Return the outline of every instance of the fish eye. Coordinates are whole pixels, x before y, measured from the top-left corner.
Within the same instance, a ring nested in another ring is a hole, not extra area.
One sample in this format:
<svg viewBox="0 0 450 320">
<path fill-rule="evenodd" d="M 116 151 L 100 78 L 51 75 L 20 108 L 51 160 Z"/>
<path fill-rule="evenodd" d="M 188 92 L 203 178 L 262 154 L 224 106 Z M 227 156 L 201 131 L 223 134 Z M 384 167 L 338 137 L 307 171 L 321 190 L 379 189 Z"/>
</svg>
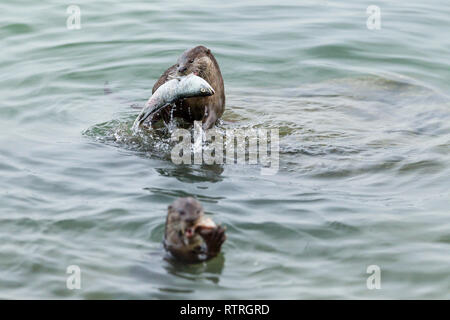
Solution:
<svg viewBox="0 0 450 320">
<path fill-rule="evenodd" d="M 200 91 L 204 93 L 205 91 L 206 93 L 206 89 L 205 88 L 201 88 Z"/>
</svg>

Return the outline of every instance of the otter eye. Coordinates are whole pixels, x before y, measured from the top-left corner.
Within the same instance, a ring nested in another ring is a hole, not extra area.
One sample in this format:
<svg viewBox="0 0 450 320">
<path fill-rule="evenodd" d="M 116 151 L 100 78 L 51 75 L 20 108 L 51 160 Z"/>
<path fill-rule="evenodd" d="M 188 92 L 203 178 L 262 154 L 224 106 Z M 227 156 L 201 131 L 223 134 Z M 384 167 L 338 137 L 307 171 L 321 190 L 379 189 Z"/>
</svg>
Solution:
<svg viewBox="0 0 450 320">
<path fill-rule="evenodd" d="M 198 209 L 196 213 L 199 214 L 202 212 L 199 210 Z"/>
<path fill-rule="evenodd" d="M 179 67 L 179 64 L 177 64 L 176 67 Z"/>
<path fill-rule="evenodd" d="M 188 62 L 193 63 L 194 61 L 194 59 L 192 59 Z"/>
<path fill-rule="evenodd" d="M 183 210 L 182 209 L 179 213 L 181 214 L 179 215 L 185 215 L 185 211 Z"/>
</svg>

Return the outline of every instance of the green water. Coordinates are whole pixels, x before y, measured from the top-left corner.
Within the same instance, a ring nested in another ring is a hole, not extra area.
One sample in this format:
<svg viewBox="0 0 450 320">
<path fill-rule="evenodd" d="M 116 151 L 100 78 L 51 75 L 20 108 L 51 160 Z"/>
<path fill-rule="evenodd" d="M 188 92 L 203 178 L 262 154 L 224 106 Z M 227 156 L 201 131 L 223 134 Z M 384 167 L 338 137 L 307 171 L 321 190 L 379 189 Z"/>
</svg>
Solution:
<svg viewBox="0 0 450 320">
<path fill-rule="evenodd" d="M 443 0 L 401 2 L 397 1 L 245 1 L 151 2 L 75 1 L 81 10 L 81 30 L 66 29 L 67 3 L 56 1 L 11 1 L 0 3 L 0 208 L 0 298 L 152 299 L 347 298 L 450 298 L 450 36 L 450 4 Z M 221 128 L 280 128 L 280 169 L 275 176 L 261 176 L 259 166 L 232 165 L 214 166 L 178 166 L 169 161 L 167 143 L 153 136 L 137 141 L 126 132 L 138 112 L 129 105 L 145 103 L 156 80 L 181 52 L 200 43 L 212 49 L 220 65 L 225 82 L 227 103 Z M 214 220 L 227 226 L 228 239 L 223 248 L 221 256 L 203 265 L 185 266 L 166 261 L 161 243 L 167 206 L 178 196 L 197 196 Z M 66 267 L 77 264 L 81 269 L 81 290 L 66 289 Z M 381 30 L 368 30 L 366 7 L 374 4 L 381 8 Z M 368 290 L 366 267 L 377 264 L 381 270 L 381 290 Z M 103 95 L 104 82 L 108 82 L 114 95 Z"/>
</svg>

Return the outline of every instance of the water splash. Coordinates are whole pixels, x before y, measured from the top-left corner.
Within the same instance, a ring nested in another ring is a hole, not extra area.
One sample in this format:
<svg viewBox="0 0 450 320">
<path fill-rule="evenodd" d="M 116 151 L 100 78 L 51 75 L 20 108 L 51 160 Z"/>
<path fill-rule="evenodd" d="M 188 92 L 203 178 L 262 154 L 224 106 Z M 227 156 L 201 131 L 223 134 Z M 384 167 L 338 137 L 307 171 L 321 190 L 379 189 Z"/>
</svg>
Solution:
<svg viewBox="0 0 450 320">
<path fill-rule="evenodd" d="M 92 138 L 97 141 L 123 149 L 139 152 L 144 152 L 149 156 L 168 159 L 170 156 L 170 151 L 172 147 L 172 143 L 170 137 L 170 132 L 164 127 L 157 127 L 153 128 L 141 127 L 133 128 L 134 118 L 133 114 L 119 119 L 117 119 L 95 125 L 83 132 L 84 135 Z"/>
<path fill-rule="evenodd" d="M 199 155 L 200 157 L 202 156 L 203 148 L 205 144 L 206 138 L 206 134 L 202 127 L 202 122 L 200 121 L 194 121 L 194 142 L 192 145 L 192 151 L 194 155 L 194 159 L 196 159 Z"/>
<path fill-rule="evenodd" d="M 177 120 L 176 122 L 174 116 L 174 112 L 176 108 L 176 106 L 174 105 L 171 106 L 170 115 L 170 120 L 168 124 L 166 124 L 167 130 L 168 128 L 170 135 L 177 127 Z"/>
</svg>

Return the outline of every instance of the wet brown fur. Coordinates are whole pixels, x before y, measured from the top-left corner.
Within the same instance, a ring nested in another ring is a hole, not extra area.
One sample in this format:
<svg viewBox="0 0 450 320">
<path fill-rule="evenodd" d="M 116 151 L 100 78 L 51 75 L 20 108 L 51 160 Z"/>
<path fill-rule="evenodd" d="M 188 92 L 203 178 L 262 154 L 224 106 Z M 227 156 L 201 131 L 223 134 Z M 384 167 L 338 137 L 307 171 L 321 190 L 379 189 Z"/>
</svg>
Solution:
<svg viewBox="0 0 450 320">
<path fill-rule="evenodd" d="M 187 238 L 185 234 L 186 229 L 193 226 L 205 215 L 201 203 L 193 198 L 189 197 L 187 198 L 180 198 L 174 201 L 168 208 L 168 213 L 166 219 L 164 242 L 164 247 L 176 258 L 185 262 L 192 263 L 204 261 L 215 257 L 220 251 L 222 245 L 226 238 L 225 229 L 220 226 L 213 229 L 199 229 L 192 238 Z"/>
<path fill-rule="evenodd" d="M 195 120 L 203 122 L 203 129 L 210 129 L 222 115 L 225 108 L 225 102 L 224 83 L 219 66 L 214 56 L 209 49 L 203 46 L 198 46 L 184 52 L 179 58 L 177 63 L 166 70 L 153 87 L 152 94 L 164 83 L 178 76 L 183 76 L 192 73 L 194 73 L 201 77 L 211 85 L 215 91 L 215 95 L 204 97 L 187 98 L 176 102 L 174 106 L 168 107 L 153 117 L 152 123 L 156 122 L 162 118 L 167 124 L 170 120 L 171 108 L 176 108 L 173 112 L 173 116 L 182 118 L 186 121 L 191 123 Z"/>
</svg>

